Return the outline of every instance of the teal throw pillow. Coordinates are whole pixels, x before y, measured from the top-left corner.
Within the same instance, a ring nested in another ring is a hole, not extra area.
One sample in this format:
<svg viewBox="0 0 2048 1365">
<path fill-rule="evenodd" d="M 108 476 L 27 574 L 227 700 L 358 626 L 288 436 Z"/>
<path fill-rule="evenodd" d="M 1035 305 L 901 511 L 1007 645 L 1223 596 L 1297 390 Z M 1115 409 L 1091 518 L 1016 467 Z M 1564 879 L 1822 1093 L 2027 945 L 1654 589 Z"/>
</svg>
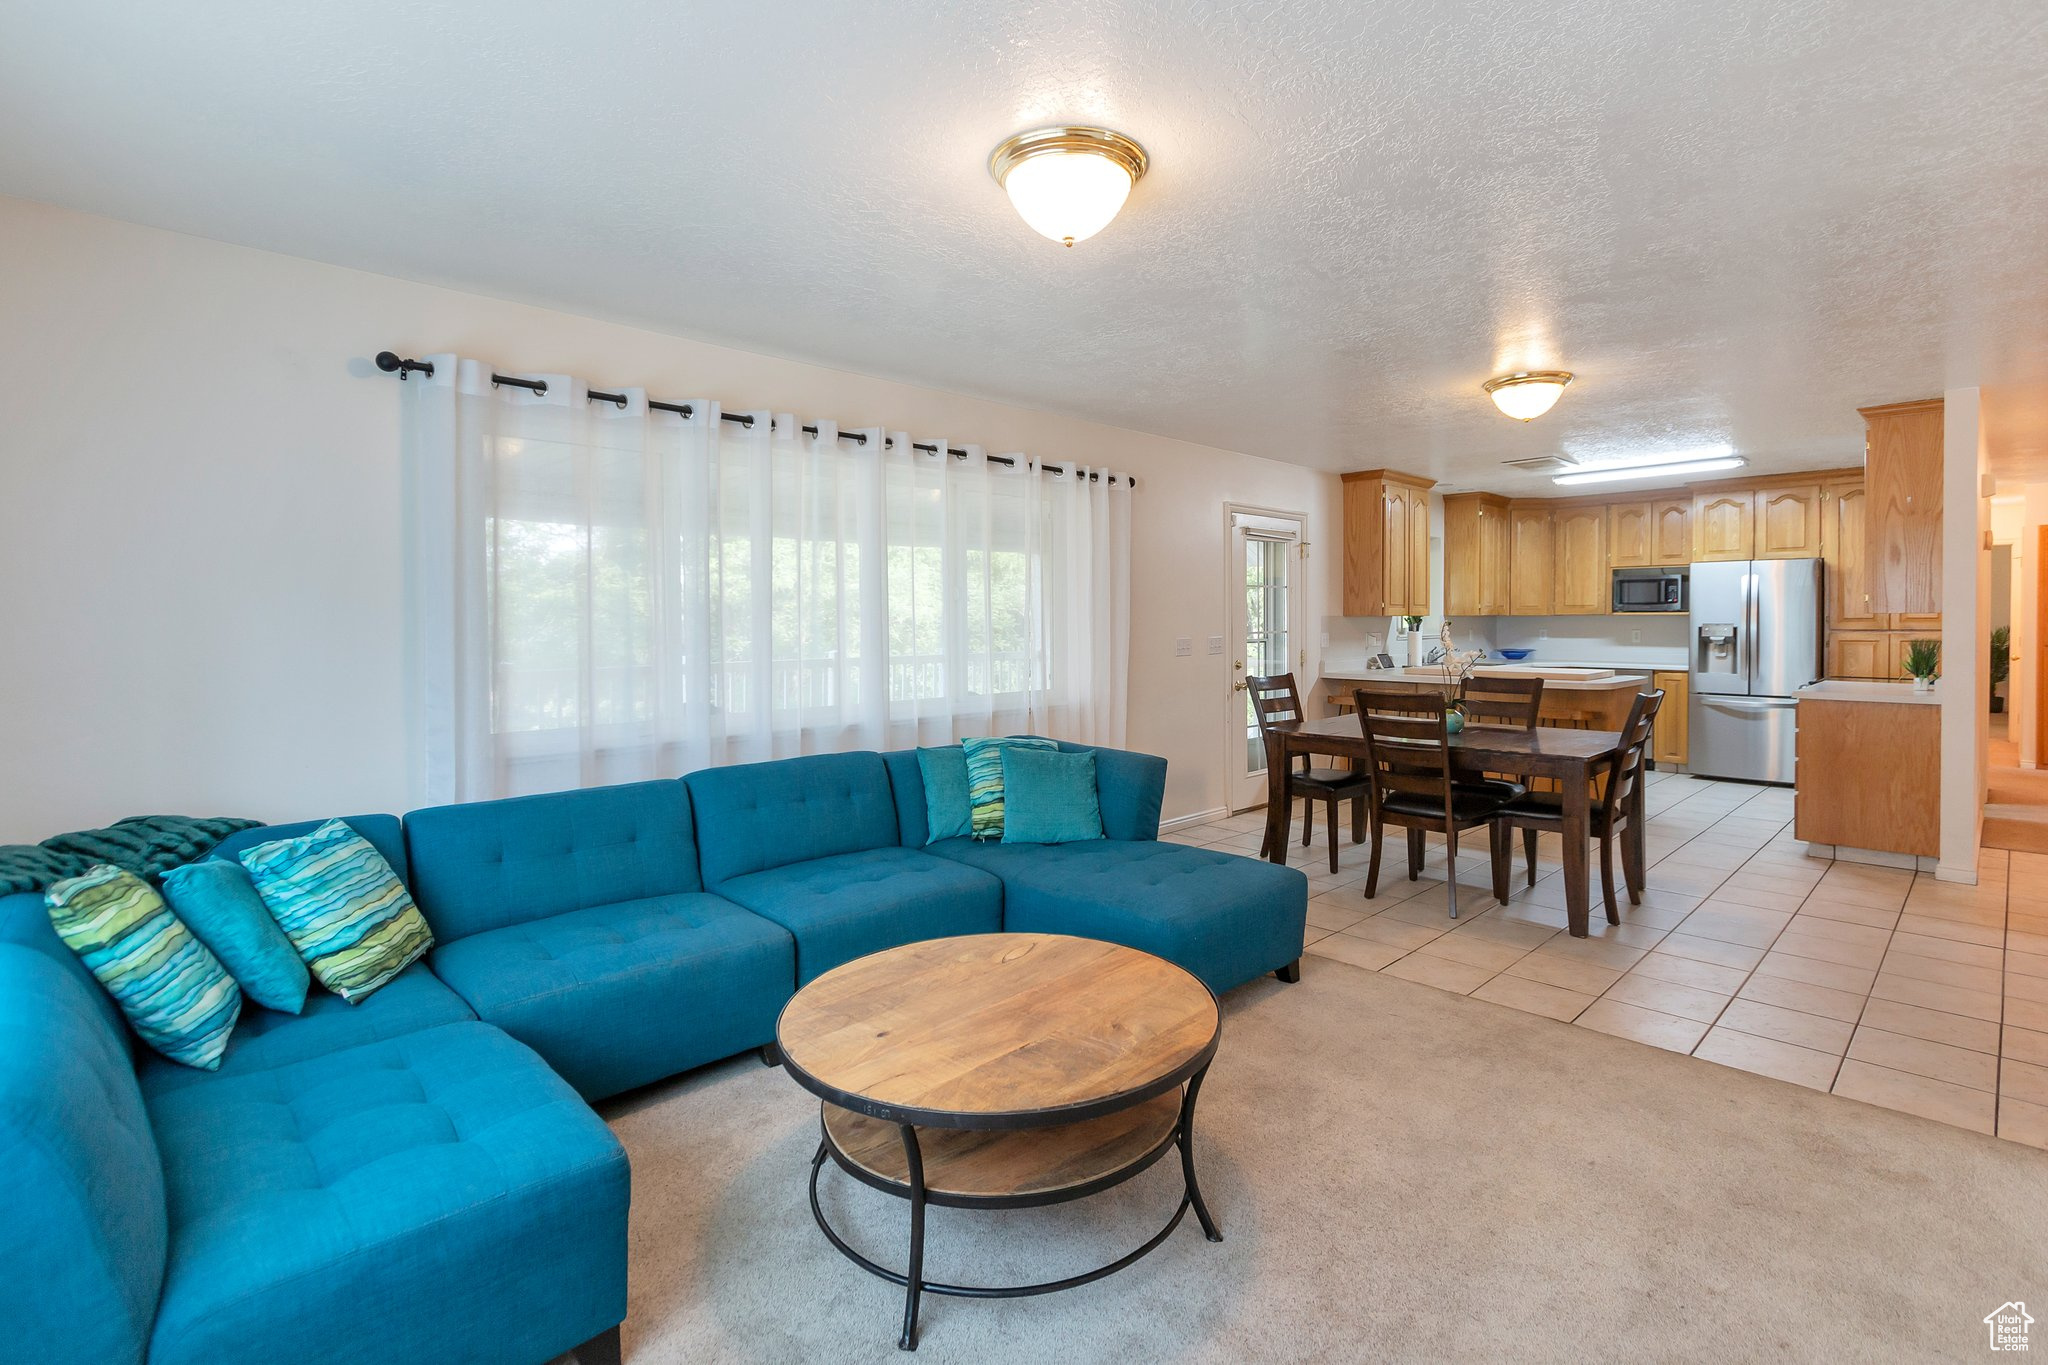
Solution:
<svg viewBox="0 0 2048 1365">
<path fill-rule="evenodd" d="M 1104 835 L 1096 784 L 1095 755 L 1089 751 L 1069 753 L 1012 746 L 1003 753 L 1005 800 L 1003 843 L 1053 844 L 1103 839 Z"/>
<path fill-rule="evenodd" d="M 978 840 L 1001 840 L 1004 830 L 1004 784 L 1002 759 L 1005 749 L 1013 747 L 1034 748 L 1057 751 L 1057 745 L 1053 740 L 1036 737 L 1001 738 L 965 738 L 962 743 L 968 777 L 972 837 Z"/>
<path fill-rule="evenodd" d="M 263 901 L 318 981 L 351 1003 L 359 1003 L 425 954 L 433 943 L 431 931 L 400 879 L 374 847 L 338 818 L 303 836 L 261 844 L 242 851 L 240 857 Z"/>
<path fill-rule="evenodd" d="M 968 769 L 965 751 L 960 745 L 933 748 L 919 748 L 917 754 L 926 800 L 927 844 L 946 839 L 972 836 L 972 823 Z"/>
<path fill-rule="evenodd" d="M 234 979 L 204 944 L 177 918 L 154 889 L 130 872 L 103 863 L 48 887 L 44 903 L 57 934 L 110 993 L 143 1041 L 170 1059 L 203 1070 L 217 1069 L 240 1010 L 242 997 Z"/>
<path fill-rule="evenodd" d="M 245 996 L 260 1006 L 296 1015 L 302 1010 L 311 985 L 307 966 L 270 912 L 241 864 L 222 858 L 193 862 L 168 870 L 162 877 L 163 892 L 174 914 L 214 953 L 239 984 Z"/>
</svg>

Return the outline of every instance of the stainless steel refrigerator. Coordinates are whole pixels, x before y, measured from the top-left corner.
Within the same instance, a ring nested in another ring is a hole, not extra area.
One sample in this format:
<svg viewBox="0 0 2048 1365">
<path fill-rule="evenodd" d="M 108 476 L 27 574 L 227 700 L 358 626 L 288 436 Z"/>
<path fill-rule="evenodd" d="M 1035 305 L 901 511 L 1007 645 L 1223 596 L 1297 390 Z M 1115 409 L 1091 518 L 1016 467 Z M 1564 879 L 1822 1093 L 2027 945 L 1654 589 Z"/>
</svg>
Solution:
<svg viewBox="0 0 2048 1365">
<path fill-rule="evenodd" d="M 1822 675 L 1823 565 L 1819 558 L 1692 564 L 1689 578 L 1691 671 L 1687 766 L 1696 775 L 1785 784 L 1794 782 L 1796 690 Z"/>
</svg>

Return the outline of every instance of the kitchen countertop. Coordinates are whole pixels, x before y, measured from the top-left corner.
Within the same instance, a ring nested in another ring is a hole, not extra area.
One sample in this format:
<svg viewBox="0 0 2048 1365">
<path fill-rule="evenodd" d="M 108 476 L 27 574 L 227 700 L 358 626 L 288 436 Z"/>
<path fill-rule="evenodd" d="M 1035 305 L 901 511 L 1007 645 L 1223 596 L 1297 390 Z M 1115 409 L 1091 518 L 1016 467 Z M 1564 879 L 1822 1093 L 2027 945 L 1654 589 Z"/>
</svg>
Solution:
<svg viewBox="0 0 2048 1365">
<path fill-rule="evenodd" d="M 1931 692 L 1916 692 L 1910 682 L 1859 681 L 1855 680 L 1825 680 L 1806 685 L 1798 690 L 1797 697 L 1803 700 L 1815 700 L 1919 705 L 1936 705 L 1941 699 L 1939 682 Z"/>
<path fill-rule="evenodd" d="M 1608 691 L 1620 687 L 1637 687 L 1647 680 L 1654 669 L 1616 669 L 1611 677 L 1587 680 L 1569 680 L 1545 679 L 1545 690 Z M 1320 675 L 1324 681 L 1349 682 L 1378 682 L 1424 684 L 1439 680 L 1403 672 L 1402 666 L 1393 669 L 1326 671 Z"/>
</svg>

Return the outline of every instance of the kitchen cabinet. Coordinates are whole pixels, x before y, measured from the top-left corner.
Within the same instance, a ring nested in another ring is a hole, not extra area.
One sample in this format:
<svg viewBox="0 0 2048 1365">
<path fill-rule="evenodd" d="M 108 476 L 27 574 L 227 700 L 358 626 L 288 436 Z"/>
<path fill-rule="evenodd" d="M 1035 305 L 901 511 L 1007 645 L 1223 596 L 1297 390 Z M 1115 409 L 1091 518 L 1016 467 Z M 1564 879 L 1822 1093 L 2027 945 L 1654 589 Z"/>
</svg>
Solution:
<svg viewBox="0 0 2048 1365">
<path fill-rule="evenodd" d="M 1658 498 L 1652 502 L 1652 566 L 1685 566 L 1691 562 L 1693 550 L 1691 523 L 1692 503 L 1689 497 Z"/>
<path fill-rule="evenodd" d="M 1941 399 L 1859 409 L 1866 422 L 1865 485 L 1868 491 L 1869 580 L 1872 609 L 1922 621 L 1937 619 L 1941 608 L 1941 545 L 1944 409 Z"/>
<path fill-rule="evenodd" d="M 1755 492 L 1746 488 L 1694 494 L 1691 514 L 1694 562 L 1721 562 L 1746 561 L 1754 558 L 1754 525 Z"/>
<path fill-rule="evenodd" d="M 1343 612 L 1348 616 L 1429 615 L 1429 518 L 1428 491 L 1433 481 L 1387 469 L 1344 474 Z"/>
<path fill-rule="evenodd" d="M 1452 617 L 1501 615 L 1510 612 L 1511 537 L 1509 500 L 1499 495 L 1471 493 L 1444 496 L 1445 615 Z"/>
<path fill-rule="evenodd" d="M 1765 487 L 1755 490 L 1753 519 L 1754 559 L 1812 558 L 1822 555 L 1821 519 L 1821 486 L 1816 483 Z"/>
<path fill-rule="evenodd" d="M 1872 609 L 1867 546 L 1868 500 L 1862 480 L 1833 482 L 1822 488 L 1822 553 L 1825 563 L 1828 629 L 1881 630 L 1889 624 L 1886 613 Z"/>
<path fill-rule="evenodd" d="M 1515 615 L 1550 615 L 1554 605 L 1554 530 L 1552 512 L 1547 506 L 1512 506 L 1509 515 L 1510 546 L 1509 561 L 1509 613 Z"/>
<path fill-rule="evenodd" d="M 1659 763 L 1682 765 L 1688 762 L 1689 673 L 1671 671 L 1654 673 L 1652 681 L 1654 688 L 1665 693 L 1652 736 L 1652 759 Z"/>
<path fill-rule="evenodd" d="M 1797 703 L 1795 837 L 1812 843 L 1933 857 L 1939 853 L 1939 812 L 1940 706 L 1924 704 L 1830 700 L 1802 697 Z"/>
<path fill-rule="evenodd" d="M 1553 613 L 1560 615 L 1606 614 L 1610 608 L 1610 576 L 1606 549 L 1607 509 L 1604 505 L 1570 505 L 1558 508 L 1553 515 L 1555 567 Z"/>
<path fill-rule="evenodd" d="M 1828 677 L 1840 679 L 1885 679 L 1894 677 L 1893 664 L 1897 656 L 1895 637 L 1884 631 L 1836 630 L 1828 633 L 1826 649 L 1826 671 Z"/>
<path fill-rule="evenodd" d="M 1613 503 L 1608 508 L 1607 548 L 1611 567 L 1649 567 L 1655 563 L 1655 513 L 1653 505 L 1648 501 Z"/>
</svg>

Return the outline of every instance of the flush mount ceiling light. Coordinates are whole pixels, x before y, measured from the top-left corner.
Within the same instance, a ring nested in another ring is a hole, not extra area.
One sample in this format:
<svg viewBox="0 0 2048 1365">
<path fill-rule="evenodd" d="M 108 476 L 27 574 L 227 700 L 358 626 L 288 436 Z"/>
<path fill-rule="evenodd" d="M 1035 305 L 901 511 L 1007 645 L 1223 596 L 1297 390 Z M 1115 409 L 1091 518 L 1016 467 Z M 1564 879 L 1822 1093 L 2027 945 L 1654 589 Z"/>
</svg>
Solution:
<svg viewBox="0 0 2048 1365">
<path fill-rule="evenodd" d="M 1544 372 L 1519 372 L 1490 379 L 1482 386 L 1505 415 L 1526 422 L 1544 414 L 1552 408 L 1574 377 L 1570 372 L 1548 371 Z"/>
<path fill-rule="evenodd" d="M 1143 147 L 1124 135 L 1103 128 L 1062 126 L 1039 129 L 1014 135 L 993 149 L 988 169 L 1026 223 L 1040 234 L 1069 247 L 1096 234 L 1113 220 L 1149 164 Z"/>
<path fill-rule="evenodd" d="M 1666 458 L 1584 470 L 1553 476 L 1553 483 L 1561 485 L 1580 485 L 1703 473 L 1741 468 L 1747 464 L 1745 459 L 1728 454 L 1707 454 L 1693 452 L 1682 458 Z"/>
</svg>

